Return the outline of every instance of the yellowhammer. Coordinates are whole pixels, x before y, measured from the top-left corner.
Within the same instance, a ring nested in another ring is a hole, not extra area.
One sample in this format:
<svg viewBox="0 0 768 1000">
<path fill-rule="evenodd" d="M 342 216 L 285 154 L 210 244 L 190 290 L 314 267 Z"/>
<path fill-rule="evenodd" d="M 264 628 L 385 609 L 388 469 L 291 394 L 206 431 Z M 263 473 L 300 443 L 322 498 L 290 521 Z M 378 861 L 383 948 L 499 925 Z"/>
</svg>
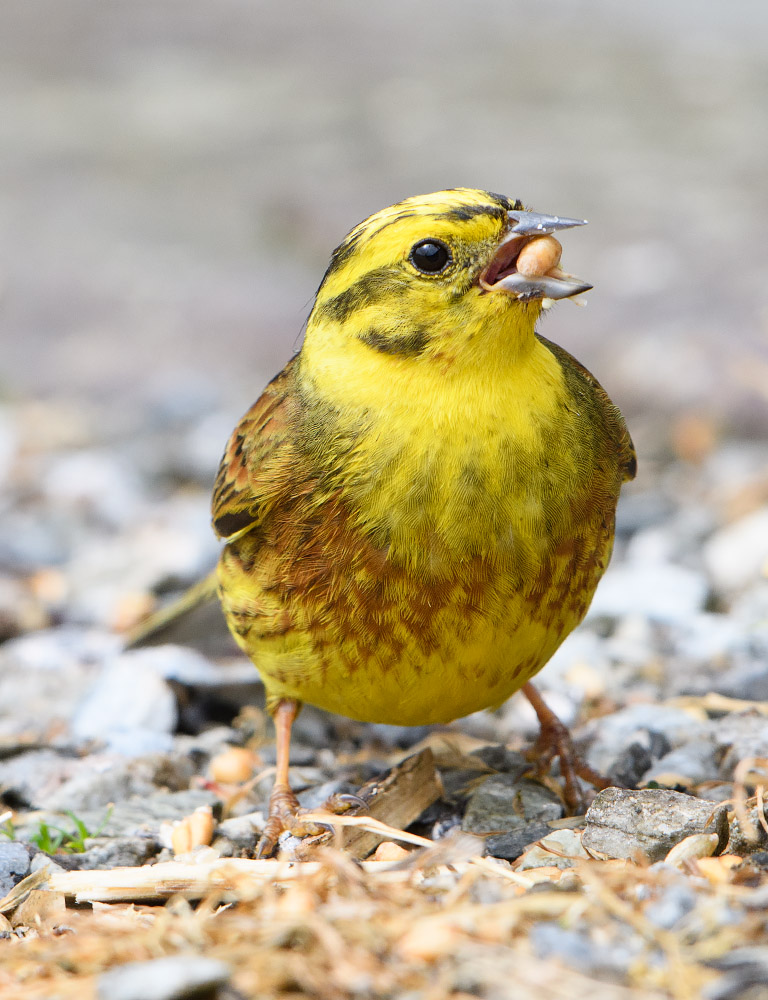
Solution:
<svg viewBox="0 0 768 1000">
<path fill-rule="evenodd" d="M 261 853 L 268 853 L 298 807 L 287 780 L 291 724 L 302 701 L 360 720 L 409 725 L 440 723 L 501 703 L 524 685 L 550 737 L 556 721 L 529 682 L 583 617 L 610 556 L 620 484 L 636 472 L 633 446 L 621 415 L 592 375 L 565 351 L 534 332 L 544 299 L 566 298 L 592 287 L 559 270 L 560 245 L 551 234 L 582 222 L 525 211 L 520 201 L 474 189 L 455 189 L 407 199 L 374 215 L 354 229 L 333 253 L 309 319 L 304 345 L 243 418 L 228 443 L 212 498 L 214 526 L 226 542 L 218 568 L 220 599 L 231 631 L 263 678 L 277 733 L 277 774 Z M 572 764 L 565 762 L 566 791 L 574 793 Z"/>
</svg>

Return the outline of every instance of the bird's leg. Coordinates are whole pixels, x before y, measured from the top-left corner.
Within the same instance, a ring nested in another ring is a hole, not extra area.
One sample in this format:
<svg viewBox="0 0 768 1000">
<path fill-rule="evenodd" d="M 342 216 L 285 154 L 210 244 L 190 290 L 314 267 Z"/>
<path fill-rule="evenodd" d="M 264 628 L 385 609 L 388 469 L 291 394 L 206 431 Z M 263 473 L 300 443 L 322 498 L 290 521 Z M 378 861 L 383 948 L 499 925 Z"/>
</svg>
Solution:
<svg viewBox="0 0 768 1000">
<path fill-rule="evenodd" d="M 568 728 L 547 705 L 533 684 L 528 683 L 521 689 L 535 710 L 540 726 L 540 732 L 537 740 L 528 757 L 535 761 L 537 772 L 543 775 L 555 757 L 559 758 L 565 804 L 571 813 L 577 813 L 582 806 L 582 798 L 577 779 L 577 775 L 599 790 L 609 787 L 611 782 L 593 769 L 579 756 L 574 747 Z"/>
<path fill-rule="evenodd" d="M 273 853 L 281 833 L 289 829 L 298 836 L 315 834 L 331 828 L 315 823 L 301 823 L 301 814 L 306 811 L 300 805 L 290 786 L 289 779 L 290 740 L 292 726 L 299 712 L 300 703 L 292 699 L 281 699 L 272 713 L 276 734 L 276 770 L 275 781 L 269 797 L 268 819 L 256 850 L 256 858 L 267 858 Z M 355 795 L 337 793 L 329 798 L 322 807 L 328 812 L 343 813 L 353 808 L 366 808 L 366 802 Z"/>
<path fill-rule="evenodd" d="M 262 835 L 257 846 L 256 857 L 261 858 L 270 856 L 273 852 L 280 834 L 285 830 L 300 808 L 298 800 L 290 787 L 289 778 L 290 743 L 292 725 L 299 711 L 299 703 L 292 699 L 281 699 L 272 714 L 276 732 L 276 772 L 275 781 L 269 797 L 268 818 Z"/>
</svg>

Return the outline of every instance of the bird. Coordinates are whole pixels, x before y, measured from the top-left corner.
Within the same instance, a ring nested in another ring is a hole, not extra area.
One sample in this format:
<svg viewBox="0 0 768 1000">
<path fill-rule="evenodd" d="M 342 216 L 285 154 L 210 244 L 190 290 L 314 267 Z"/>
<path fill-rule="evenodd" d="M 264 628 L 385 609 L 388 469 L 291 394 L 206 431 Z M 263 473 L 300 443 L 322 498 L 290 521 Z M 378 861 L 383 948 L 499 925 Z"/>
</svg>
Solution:
<svg viewBox="0 0 768 1000">
<path fill-rule="evenodd" d="M 276 732 L 276 774 L 258 855 L 268 856 L 301 812 L 288 780 L 291 727 L 303 702 L 356 720 L 411 726 L 446 723 L 482 709 L 495 709 L 522 688 L 541 720 L 540 755 L 548 761 L 559 753 L 572 799 L 576 775 L 601 780 L 568 752 L 566 730 L 530 682 L 586 613 L 613 548 L 616 506 L 622 484 L 636 475 L 636 453 L 622 415 L 592 374 L 561 347 L 536 332 L 542 309 L 593 287 L 559 268 L 561 246 L 554 234 L 586 223 L 582 220 L 537 213 L 516 199 L 478 189 L 458 188 L 408 198 L 363 220 L 333 251 L 309 316 L 302 346 L 235 427 L 221 460 L 212 499 L 213 526 L 224 543 L 216 572 L 219 598 L 230 632 L 261 674 Z"/>
</svg>

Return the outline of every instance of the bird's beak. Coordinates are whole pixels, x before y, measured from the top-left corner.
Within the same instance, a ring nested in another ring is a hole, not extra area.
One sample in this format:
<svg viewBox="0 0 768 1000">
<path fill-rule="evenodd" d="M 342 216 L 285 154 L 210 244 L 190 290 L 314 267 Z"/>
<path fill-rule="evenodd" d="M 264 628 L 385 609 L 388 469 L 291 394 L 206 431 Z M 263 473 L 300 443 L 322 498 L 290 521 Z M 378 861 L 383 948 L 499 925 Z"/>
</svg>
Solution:
<svg viewBox="0 0 768 1000">
<path fill-rule="evenodd" d="M 510 226 L 489 263 L 480 274 L 479 283 L 485 291 L 502 291 L 522 300 L 567 298 L 589 290 L 594 286 L 561 270 L 559 266 L 559 254 L 557 260 L 547 259 L 547 253 L 541 253 L 541 267 L 546 268 L 540 272 L 536 262 L 525 268 L 526 274 L 517 270 L 517 261 L 522 249 L 542 236 L 550 236 L 559 230 L 585 225 L 587 221 L 523 211 L 510 211 L 508 215 Z M 559 248 L 556 240 L 549 240 L 549 244 Z"/>
</svg>

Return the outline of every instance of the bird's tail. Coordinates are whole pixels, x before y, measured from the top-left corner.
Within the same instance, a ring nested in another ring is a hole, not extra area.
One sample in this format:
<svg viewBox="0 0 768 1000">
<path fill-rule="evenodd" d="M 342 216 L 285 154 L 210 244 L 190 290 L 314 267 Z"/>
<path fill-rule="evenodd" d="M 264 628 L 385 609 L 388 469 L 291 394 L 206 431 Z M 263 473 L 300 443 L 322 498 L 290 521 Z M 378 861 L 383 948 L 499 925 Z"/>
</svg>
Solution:
<svg viewBox="0 0 768 1000">
<path fill-rule="evenodd" d="M 214 619 L 221 618 L 217 598 L 217 577 L 215 570 L 194 584 L 174 601 L 150 615 L 126 634 L 125 649 L 177 641 L 177 633 L 184 633 L 192 619 L 199 616 L 196 612 L 202 612 L 202 617 L 208 617 L 213 614 Z M 197 631 L 193 626 L 191 631 Z"/>
</svg>

